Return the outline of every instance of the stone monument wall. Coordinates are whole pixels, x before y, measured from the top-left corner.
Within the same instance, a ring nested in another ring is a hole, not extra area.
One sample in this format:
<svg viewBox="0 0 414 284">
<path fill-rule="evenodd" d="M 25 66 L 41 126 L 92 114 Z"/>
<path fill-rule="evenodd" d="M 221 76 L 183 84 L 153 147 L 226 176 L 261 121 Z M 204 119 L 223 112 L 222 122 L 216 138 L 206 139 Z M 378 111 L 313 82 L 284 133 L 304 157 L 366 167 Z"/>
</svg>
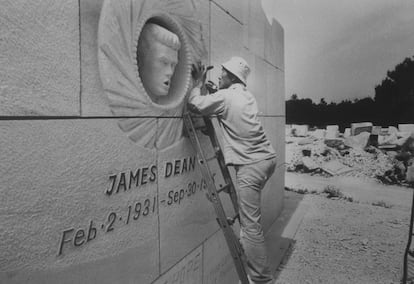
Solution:
<svg viewBox="0 0 414 284">
<path fill-rule="evenodd" d="M 222 62 L 235 55 L 244 57 L 253 69 L 247 85 L 258 100 L 261 121 L 278 154 L 278 168 L 264 190 L 264 227 L 269 230 L 283 207 L 285 114 L 284 93 L 283 28 L 275 21 L 268 23 L 259 1 L 237 0 L 185 0 L 177 1 L 155 0 L 32 0 L 5 0 L 0 5 L 0 201 L 0 283 L 232 283 L 236 280 L 235 270 L 223 237 L 216 223 L 212 205 L 205 198 L 203 182 L 190 141 L 182 135 L 182 120 L 180 116 L 188 86 L 180 83 L 188 79 L 191 63 L 198 59 L 215 66 L 209 76 L 216 81 Z M 184 45 L 179 56 L 181 63 L 176 72 L 181 74 L 172 79 L 177 98 L 158 104 L 149 101 L 135 76 L 136 60 L 133 53 L 141 22 L 154 18 L 177 32 Z M 213 165 L 217 184 L 223 184 L 217 165 Z M 204 147 L 211 153 L 212 149 L 204 138 Z"/>
</svg>

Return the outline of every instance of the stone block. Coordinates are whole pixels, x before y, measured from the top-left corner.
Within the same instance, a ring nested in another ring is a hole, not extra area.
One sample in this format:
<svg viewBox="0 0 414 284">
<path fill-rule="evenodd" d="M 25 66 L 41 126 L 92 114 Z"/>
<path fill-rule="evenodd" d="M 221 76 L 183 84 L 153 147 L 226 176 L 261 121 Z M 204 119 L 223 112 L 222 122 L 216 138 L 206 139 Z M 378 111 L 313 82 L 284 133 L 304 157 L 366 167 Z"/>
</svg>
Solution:
<svg viewBox="0 0 414 284">
<path fill-rule="evenodd" d="M 374 135 L 380 135 L 381 131 L 381 126 L 373 126 L 371 134 Z"/>
<path fill-rule="evenodd" d="M 265 41 L 265 24 L 268 24 L 266 16 L 264 12 L 260 1 L 248 1 L 248 8 L 245 15 L 246 19 L 244 22 L 244 46 L 256 55 L 264 59 Z"/>
<path fill-rule="evenodd" d="M 360 123 L 351 123 L 351 135 L 354 136 L 355 136 L 361 133 L 362 132 L 367 132 L 371 133 L 373 125 L 371 122 L 362 122 Z"/>
<path fill-rule="evenodd" d="M 0 48 L 1 52 L 0 63 L 0 116 L 76 116 L 80 114 L 79 104 L 80 84 L 79 31 L 79 9 L 77 1 L 69 1 L 37 0 L 35 1 L 3 1 L 0 5 Z"/>
<path fill-rule="evenodd" d="M 207 61 L 207 52 L 201 28 L 203 25 L 196 16 L 195 9 L 200 6 L 191 0 L 171 1 L 156 0 L 152 1 L 139 1 L 129 3 L 115 0 L 109 0 L 104 2 L 99 18 L 97 53 L 99 69 L 99 74 L 104 92 L 109 104 L 111 113 L 115 116 L 124 117 L 128 116 L 137 117 L 176 117 L 181 115 L 186 94 L 189 90 L 191 82 L 191 65 L 197 61 Z M 181 40 L 181 47 L 178 52 L 178 61 L 169 85 L 169 89 L 163 94 L 155 94 L 154 91 L 149 91 L 151 83 L 150 77 L 161 76 L 157 81 L 164 80 L 161 72 L 152 74 L 151 70 L 138 65 L 138 61 L 156 55 L 151 52 L 147 53 L 145 57 L 137 58 L 137 45 L 145 25 L 149 21 L 156 21 L 177 35 Z M 208 7 L 209 3 L 205 2 L 196 2 L 202 7 Z"/>
<path fill-rule="evenodd" d="M 285 109 L 284 92 L 284 74 L 269 64 L 262 58 L 253 54 L 250 50 L 244 49 L 242 55 L 243 58 L 247 61 L 251 68 L 251 73 L 248 78 L 247 83 L 247 88 L 255 97 L 258 104 L 259 114 L 266 115 L 284 115 Z"/>
<path fill-rule="evenodd" d="M 328 125 L 326 128 L 326 139 L 335 139 L 339 137 L 339 126 L 337 125 Z"/>
<path fill-rule="evenodd" d="M 273 19 L 271 23 L 266 21 L 264 25 L 265 26 L 264 49 L 264 59 L 272 65 L 280 70 L 284 70 L 283 61 L 283 52 L 284 46 L 283 37 L 284 33 L 283 29 L 279 23 Z"/>
<path fill-rule="evenodd" d="M 388 133 L 391 134 L 397 134 L 399 130 L 395 127 L 393 126 L 389 126 L 388 129 Z"/>
<path fill-rule="evenodd" d="M 267 84 L 266 82 L 267 90 L 267 96 L 265 114 L 268 115 L 276 115 L 285 116 L 285 89 L 284 72 L 275 68 L 271 65 L 266 63 L 266 70 Z"/>
<path fill-rule="evenodd" d="M 258 106 L 259 114 L 267 114 L 268 104 L 268 98 L 270 101 L 270 95 L 267 89 L 267 79 L 268 73 L 267 75 L 268 68 L 267 70 L 267 65 L 263 59 L 253 55 L 249 63 L 251 67 L 251 73 L 248 80 L 248 90 L 255 96 Z"/>
<path fill-rule="evenodd" d="M 351 128 L 345 128 L 344 133 L 344 137 L 348 137 L 351 136 Z"/>
<path fill-rule="evenodd" d="M 192 0 L 195 6 L 195 12 L 194 19 L 195 19 L 201 23 L 202 27 L 202 35 L 207 53 L 207 58 L 206 59 L 209 64 L 210 64 L 211 60 L 210 55 L 211 51 L 210 50 L 210 11 L 211 1 L 207 0 Z"/>
<path fill-rule="evenodd" d="M 401 132 L 405 132 L 414 133 L 414 124 L 398 124 L 398 130 Z"/>
<path fill-rule="evenodd" d="M 4 213 L 0 219 L 1 233 L 0 282 L 25 283 L 29 278 L 31 283 L 42 283 L 46 281 L 64 283 L 85 282 L 92 283 L 115 283 L 117 278 L 129 282 L 149 283 L 159 275 L 158 209 L 156 152 L 138 146 L 125 137 L 113 119 L 90 119 L 84 120 L 0 121 L 1 145 L 0 154 L 3 160 L 0 170 L 0 205 Z"/>
<path fill-rule="evenodd" d="M 344 144 L 349 147 L 356 149 L 362 149 L 366 147 L 368 143 L 370 135 L 371 134 L 366 131 L 364 131 L 356 135 L 355 135 L 348 137 L 344 140 Z"/>
<path fill-rule="evenodd" d="M 273 19 L 272 24 L 272 42 L 271 49 L 269 49 L 265 48 L 265 58 L 268 60 L 280 70 L 285 70 L 285 40 L 284 42 L 285 34 L 283 28 L 275 19 Z"/>
<path fill-rule="evenodd" d="M 97 39 L 100 14 L 104 0 L 86 0 L 80 1 L 81 33 L 81 48 L 82 88 L 81 98 L 82 106 L 82 115 L 87 116 L 111 116 L 111 111 L 106 96 L 104 92 L 99 74 L 98 57 L 97 55 L 98 47 Z"/>
<path fill-rule="evenodd" d="M 221 64 L 227 61 L 233 56 L 241 56 L 243 49 L 243 26 L 228 15 L 220 8 L 217 5 L 211 4 L 211 16 L 210 27 L 212 32 L 210 36 L 211 54 L 210 53 L 211 63 L 215 68 L 210 71 L 210 77 L 213 82 L 218 83 L 217 79 L 221 74 Z"/>
<path fill-rule="evenodd" d="M 406 179 L 409 182 L 414 182 L 414 165 L 412 165 L 407 168 Z"/>
<path fill-rule="evenodd" d="M 275 171 L 271 178 L 268 181 L 262 195 L 262 212 L 263 216 L 262 223 L 264 231 L 267 232 L 269 229 L 272 223 L 276 220 L 283 208 L 284 188 L 284 177 L 285 169 L 280 160 Z"/>
<path fill-rule="evenodd" d="M 273 147 L 276 152 L 278 162 L 278 166 L 280 166 L 284 163 L 285 159 L 285 117 L 261 117 L 261 118 L 266 135 L 271 142 Z"/>
<path fill-rule="evenodd" d="M 161 274 L 166 271 L 196 247 L 200 245 L 207 237 L 219 229 L 215 217 L 214 208 L 206 198 L 204 189 L 205 185 L 196 158 L 196 154 L 189 140 L 184 139 L 158 153 L 159 174 L 158 188 L 159 186 L 159 207 L 160 237 Z"/>
<path fill-rule="evenodd" d="M 226 242 L 223 234 L 221 230 L 208 238 L 204 244 L 203 265 L 203 284 L 235 283 L 238 281 L 238 277 L 233 260 L 230 254 L 229 249 Z"/>
<path fill-rule="evenodd" d="M 309 135 L 318 139 L 324 139 L 326 135 L 326 130 L 322 129 L 317 129 L 313 131 L 309 131 Z"/>
<path fill-rule="evenodd" d="M 165 284 L 188 283 L 202 283 L 203 261 L 203 253 L 202 246 L 198 246 L 200 247 L 195 248 L 192 252 L 187 255 L 178 263 L 169 270 L 153 283 L 156 284 Z"/>
<path fill-rule="evenodd" d="M 339 131 L 339 126 L 337 125 L 327 125 L 326 128 L 327 132 L 335 132 Z"/>
<path fill-rule="evenodd" d="M 284 175 L 285 167 L 284 169 L 285 156 L 284 117 L 262 117 L 263 124 L 266 134 L 266 135 L 271 142 L 276 152 L 277 158 L 277 163 L 275 172 L 268 181 L 263 191 L 262 197 L 263 209 L 263 215 L 262 222 L 263 226 L 266 231 L 275 220 L 280 213 L 283 207 L 284 185 Z"/>
<path fill-rule="evenodd" d="M 231 17 L 233 18 L 242 24 L 244 24 L 244 9 L 246 9 L 248 5 L 248 0 L 212 0 L 211 2 L 221 8 L 226 13 Z"/>
<path fill-rule="evenodd" d="M 132 118 L 127 118 L 117 119 L 116 121 L 123 134 L 122 135 L 129 138 L 134 143 L 140 146 L 150 149 L 155 149 L 153 148 L 162 149 L 168 147 L 173 144 L 182 139 L 184 131 L 182 118 L 180 118 L 177 115 L 168 119 L 157 119 L 156 117 Z"/>
<path fill-rule="evenodd" d="M 286 125 L 285 132 L 285 136 L 292 136 L 292 128 L 287 126 Z"/>
<path fill-rule="evenodd" d="M 328 173 L 332 175 L 332 176 L 339 175 L 354 171 L 356 169 L 354 169 L 343 164 L 340 161 L 336 160 L 329 160 L 331 161 L 324 162 L 322 163 L 321 168 Z"/>
<path fill-rule="evenodd" d="M 264 54 L 265 60 L 280 70 L 284 70 L 284 31 L 282 26 L 273 18 L 272 24 L 265 23 L 265 38 Z"/>
<path fill-rule="evenodd" d="M 307 125 L 293 125 L 293 130 L 294 136 L 302 137 L 307 136 L 309 128 L 309 126 Z"/>
</svg>

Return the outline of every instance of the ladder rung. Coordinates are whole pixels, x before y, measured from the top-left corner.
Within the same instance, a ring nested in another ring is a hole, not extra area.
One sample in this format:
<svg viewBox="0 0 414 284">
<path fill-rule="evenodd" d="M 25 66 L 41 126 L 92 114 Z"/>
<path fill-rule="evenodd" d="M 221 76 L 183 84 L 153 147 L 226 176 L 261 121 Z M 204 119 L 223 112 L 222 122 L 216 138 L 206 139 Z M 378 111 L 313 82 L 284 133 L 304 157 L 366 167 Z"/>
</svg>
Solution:
<svg viewBox="0 0 414 284">
<path fill-rule="evenodd" d="M 206 159 L 207 162 L 209 162 L 218 158 L 217 157 L 215 154 L 214 156 L 207 158 Z"/>
<path fill-rule="evenodd" d="M 220 192 L 228 190 L 230 187 L 229 183 L 228 185 L 227 183 L 226 185 L 218 189 L 217 192 L 220 193 Z"/>
<path fill-rule="evenodd" d="M 190 114 L 186 112 L 183 116 L 188 135 L 193 146 L 196 151 L 202 174 L 208 183 L 206 196 L 209 201 L 213 203 L 216 214 L 216 219 L 223 233 L 234 262 L 239 278 L 243 284 L 248 284 L 249 282 L 246 269 L 246 261 L 243 249 L 234 231 L 231 227 L 237 219 L 240 220 L 238 213 L 233 217 L 227 217 L 219 196 L 218 193 L 224 191 L 229 194 L 234 208 L 234 212 L 239 212 L 237 198 L 231 178 L 230 174 L 224 163 L 223 154 L 221 149 L 212 123 L 208 118 L 204 117 L 205 125 L 201 125 L 195 126 Z M 220 184 L 218 190 L 214 181 L 214 177 L 209 167 L 208 162 L 216 158 L 217 160 L 224 178 L 224 187 Z M 212 144 L 214 151 L 214 156 L 206 159 L 198 135 L 197 130 L 201 130 L 201 133 L 208 135 Z"/>
<path fill-rule="evenodd" d="M 233 217 L 228 217 L 227 220 L 229 224 L 229 225 L 233 225 L 238 218 L 239 220 L 239 214 L 237 214 Z"/>
<path fill-rule="evenodd" d="M 199 125 L 201 126 L 195 126 L 194 129 L 197 130 L 207 130 L 207 126 L 203 125 Z"/>
</svg>

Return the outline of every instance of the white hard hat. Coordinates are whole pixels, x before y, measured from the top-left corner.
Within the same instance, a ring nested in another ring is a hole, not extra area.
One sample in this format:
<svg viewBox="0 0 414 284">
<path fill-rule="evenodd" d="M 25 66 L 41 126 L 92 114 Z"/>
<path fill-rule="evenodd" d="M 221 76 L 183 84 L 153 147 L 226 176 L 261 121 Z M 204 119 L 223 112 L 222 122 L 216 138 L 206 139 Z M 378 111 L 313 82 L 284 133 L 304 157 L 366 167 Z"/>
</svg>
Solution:
<svg viewBox="0 0 414 284">
<path fill-rule="evenodd" d="M 250 74 L 250 68 L 248 64 L 243 58 L 239 57 L 232 57 L 231 59 L 224 63 L 222 65 L 223 68 L 230 72 L 238 78 L 246 85 L 248 75 Z"/>
</svg>

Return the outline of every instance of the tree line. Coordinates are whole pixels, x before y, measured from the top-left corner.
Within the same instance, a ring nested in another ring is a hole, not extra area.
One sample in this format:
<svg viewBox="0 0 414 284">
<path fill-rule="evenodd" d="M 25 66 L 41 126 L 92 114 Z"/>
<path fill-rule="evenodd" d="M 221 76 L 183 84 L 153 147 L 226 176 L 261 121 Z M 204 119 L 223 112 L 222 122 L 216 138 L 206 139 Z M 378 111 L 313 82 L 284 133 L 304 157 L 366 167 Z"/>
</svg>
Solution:
<svg viewBox="0 0 414 284">
<path fill-rule="evenodd" d="M 393 71 L 387 71 L 387 74 L 380 84 L 375 87 L 375 94 L 374 98 L 368 97 L 362 99 L 348 100 L 344 100 L 339 103 L 332 102 L 328 104 L 323 97 L 318 103 L 314 103 L 310 98 L 300 99 L 297 94 L 293 94 L 290 99 L 286 101 L 286 124 L 306 124 L 311 126 L 322 127 L 333 124 L 338 125 L 342 131 L 352 123 L 357 122 L 371 122 L 375 125 L 385 126 L 396 126 L 401 123 L 414 123 L 414 56 L 411 58 L 407 58 L 402 62 L 396 65 Z"/>
</svg>

